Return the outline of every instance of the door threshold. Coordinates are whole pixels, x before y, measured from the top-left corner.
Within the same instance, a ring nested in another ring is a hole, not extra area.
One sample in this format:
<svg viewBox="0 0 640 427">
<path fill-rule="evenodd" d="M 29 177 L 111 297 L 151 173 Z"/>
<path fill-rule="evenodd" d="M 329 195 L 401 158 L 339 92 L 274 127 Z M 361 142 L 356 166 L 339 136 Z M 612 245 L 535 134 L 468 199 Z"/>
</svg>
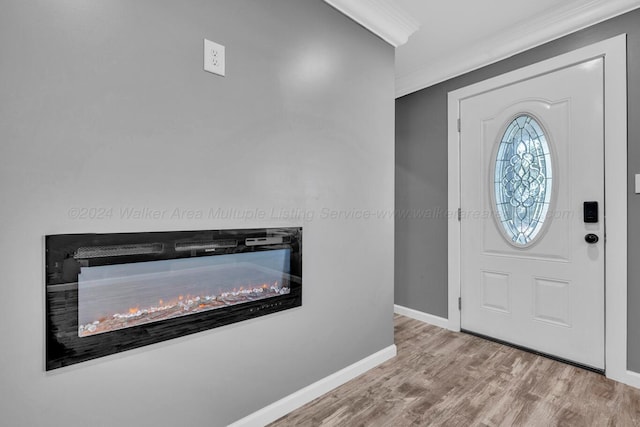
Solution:
<svg viewBox="0 0 640 427">
<path fill-rule="evenodd" d="M 586 365 L 556 356 L 542 352 L 523 346 L 515 344 L 492 337 L 461 328 L 461 332 L 503 345 L 520 350 L 540 356 L 556 361 L 592 372 L 602 375 L 605 375 L 605 370 Z"/>
</svg>

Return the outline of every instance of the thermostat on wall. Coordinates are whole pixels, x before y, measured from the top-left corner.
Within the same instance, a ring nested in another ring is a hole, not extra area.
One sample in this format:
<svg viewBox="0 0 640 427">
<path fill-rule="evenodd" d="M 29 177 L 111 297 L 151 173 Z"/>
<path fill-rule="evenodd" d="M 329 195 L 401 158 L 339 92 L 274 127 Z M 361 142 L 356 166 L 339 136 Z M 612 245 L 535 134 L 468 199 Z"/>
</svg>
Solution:
<svg viewBox="0 0 640 427">
<path fill-rule="evenodd" d="M 635 192 L 636 194 L 640 194 L 640 174 L 636 174 L 635 177 Z"/>
</svg>

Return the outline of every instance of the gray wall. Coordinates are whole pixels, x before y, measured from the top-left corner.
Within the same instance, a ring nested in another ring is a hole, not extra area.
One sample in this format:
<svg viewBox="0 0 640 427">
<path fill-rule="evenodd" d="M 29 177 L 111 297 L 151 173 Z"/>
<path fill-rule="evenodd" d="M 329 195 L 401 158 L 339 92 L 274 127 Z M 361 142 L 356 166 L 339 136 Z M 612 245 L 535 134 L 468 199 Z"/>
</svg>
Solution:
<svg viewBox="0 0 640 427">
<path fill-rule="evenodd" d="M 396 209 L 401 211 L 409 209 L 438 212 L 447 210 L 447 127 L 447 93 L 451 91 L 623 33 L 628 33 L 628 203 L 628 368 L 640 373 L 640 298 L 640 224 L 636 220 L 640 215 L 640 197 L 634 194 L 634 174 L 640 172 L 640 9 L 612 19 L 494 64 L 403 97 L 396 100 Z M 420 311 L 447 318 L 447 253 L 446 214 L 437 218 L 415 219 L 396 217 L 396 244 L 395 303 Z"/>
<path fill-rule="evenodd" d="M 223 426 L 393 344 L 393 219 L 331 219 L 330 212 L 394 208 L 394 49 L 320 0 L 191 0 L 183 1 L 161 0 L 2 0 L 0 18 L 0 261 L 0 319 L 0 424 L 10 426 L 113 426 Z M 43 235 L 59 233 L 110 232 L 304 225 L 304 266 L 303 307 L 46 373 L 43 368 L 43 312 L 44 274 Z M 227 46 L 227 77 L 223 78 L 202 71 L 203 37 Z M 265 212 L 262 218 L 225 218 L 206 215 L 211 207 Z M 111 208 L 112 218 L 77 218 L 75 208 Z M 163 219 L 126 217 L 125 208 L 168 211 Z"/>
</svg>

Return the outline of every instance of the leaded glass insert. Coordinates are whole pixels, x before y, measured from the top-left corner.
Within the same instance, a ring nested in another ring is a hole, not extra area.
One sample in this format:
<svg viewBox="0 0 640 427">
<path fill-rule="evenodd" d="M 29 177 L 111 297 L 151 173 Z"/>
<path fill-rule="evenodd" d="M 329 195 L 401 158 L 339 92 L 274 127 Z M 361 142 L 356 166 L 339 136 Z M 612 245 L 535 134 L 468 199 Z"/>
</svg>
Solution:
<svg viewBox="0 0 640 427">
<path fill-rule="evenodd" d="M 498 221 L 502 226 L 509 241 L 516 246 L 527 246 L 532 243 L 540 231 L 547 216 L 552 194 L 552 165 L 550 149 L 542 127 L 535 118 L 527 114 L 521 114 L 507 126 L 497 150 L 494 177 L 494 194 Z"/>
</svg>

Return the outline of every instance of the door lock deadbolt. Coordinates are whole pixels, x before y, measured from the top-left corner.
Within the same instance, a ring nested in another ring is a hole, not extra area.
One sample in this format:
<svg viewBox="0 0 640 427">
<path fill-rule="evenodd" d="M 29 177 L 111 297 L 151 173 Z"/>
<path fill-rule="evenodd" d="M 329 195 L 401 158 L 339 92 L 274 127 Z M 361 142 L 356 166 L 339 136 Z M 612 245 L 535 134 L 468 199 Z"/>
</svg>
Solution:
<svg viewBox="0 0 640 427">
<path fill-rule="evenodd" d="M 590 233 L 585 235 L 585 241 L 590 244 L 593 244 L 598 242 L 599 241 L 599 237 L 595 234 Z"/>
</svg>

